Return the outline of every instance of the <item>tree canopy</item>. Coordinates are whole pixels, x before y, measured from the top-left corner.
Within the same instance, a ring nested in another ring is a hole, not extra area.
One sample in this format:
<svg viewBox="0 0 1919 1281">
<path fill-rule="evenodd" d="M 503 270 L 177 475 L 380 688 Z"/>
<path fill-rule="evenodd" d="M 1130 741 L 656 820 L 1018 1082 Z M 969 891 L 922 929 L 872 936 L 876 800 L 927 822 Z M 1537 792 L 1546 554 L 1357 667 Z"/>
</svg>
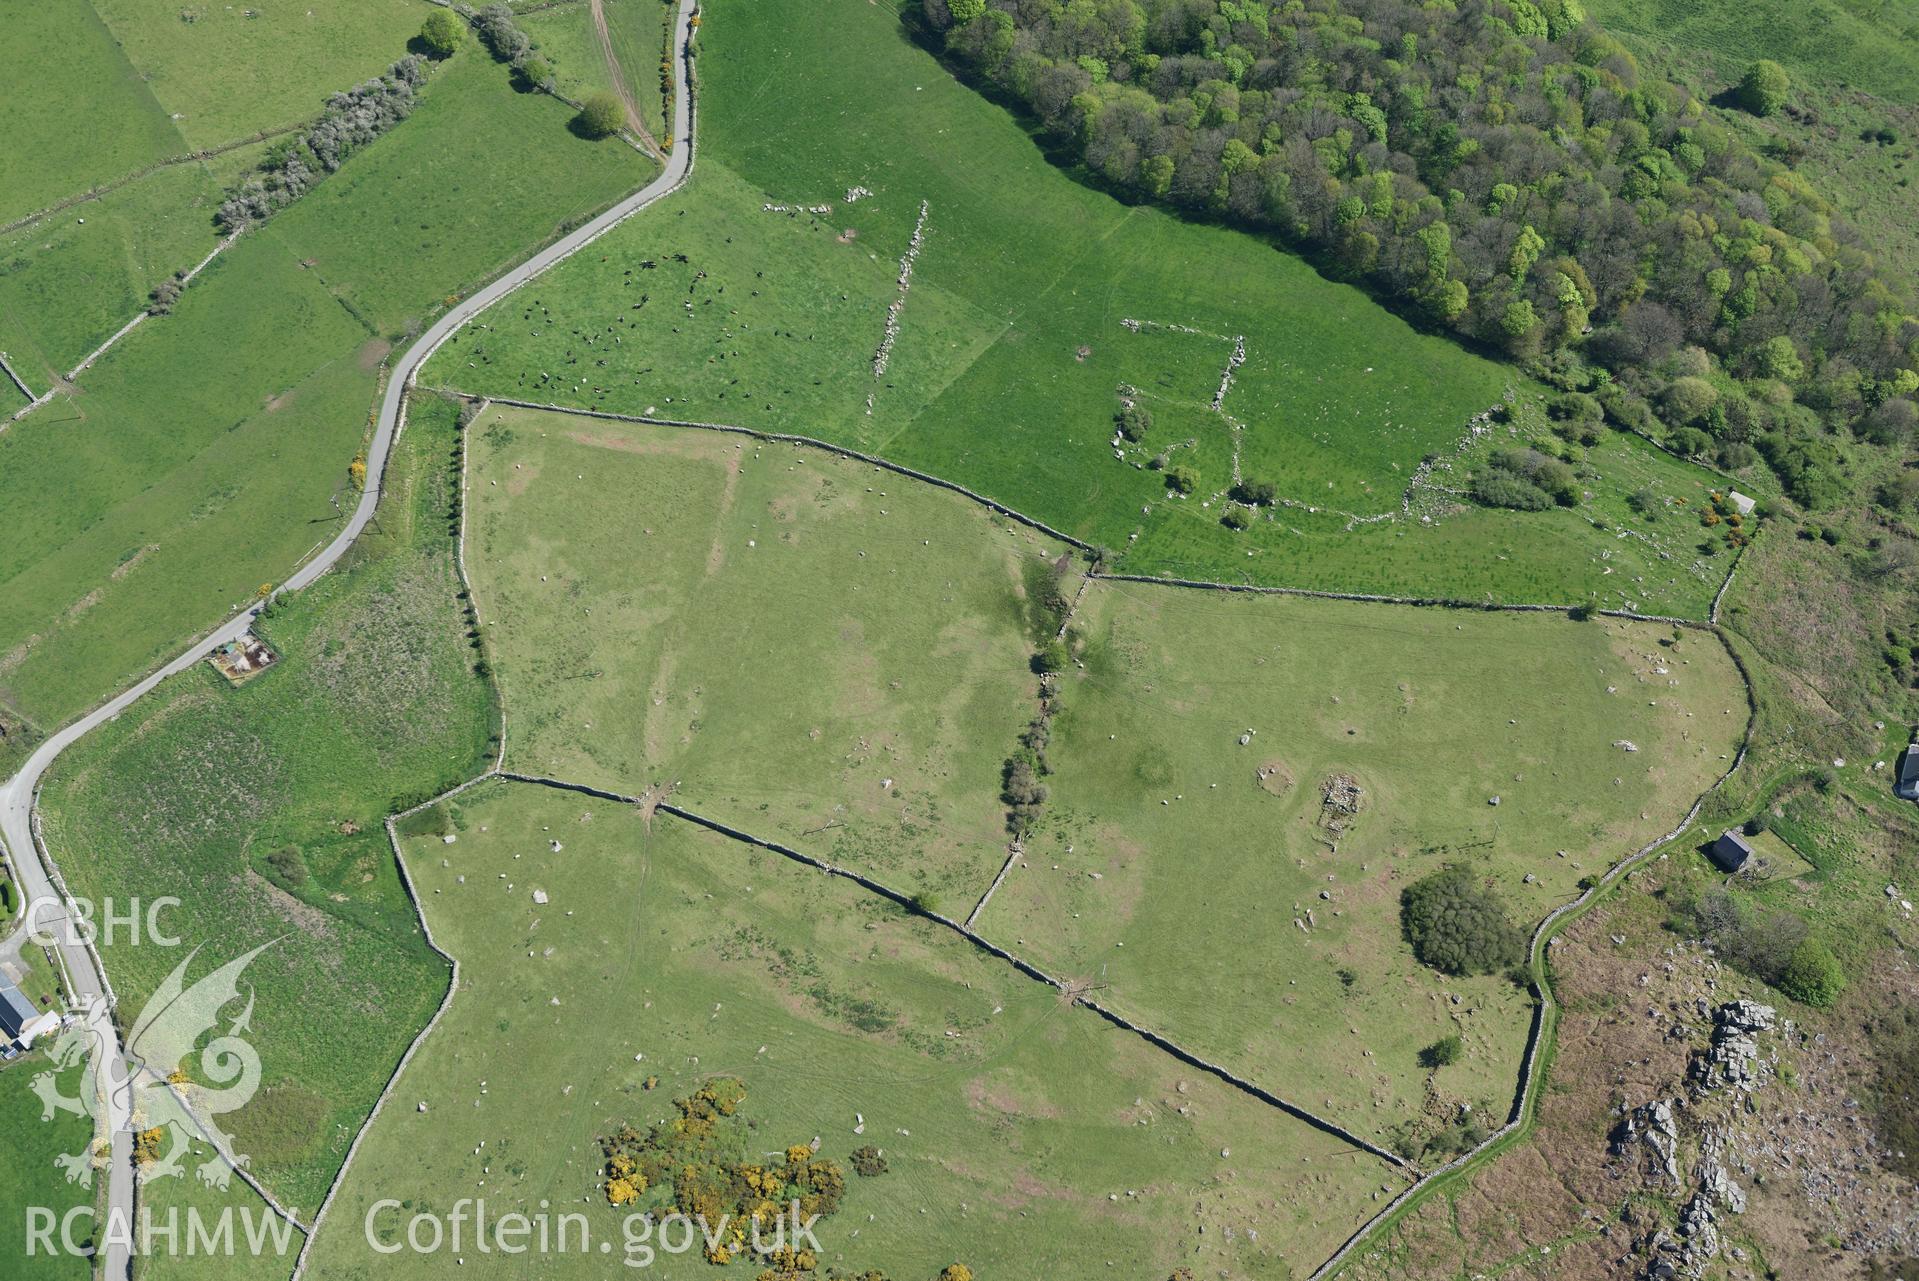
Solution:
<svg viewBox="0 0 1919 1281">
<path fill-rule="evenodd" d="M 436 8 L 427 17 L 420 31 L 419 39 L 429 55 L 437 59 L 443 59 L 452 55 L 461 44 L 464 33 L 464 25 L 459 18 L 448 9 Z"/>
<path fill-rule="evenodd" d="M 1777 986 L 1790 997 L 1805 1004 L 1822 1008 L 1832 1006 L 1845 986 L 1845 974 L 1838 960 L 1827 946 L 1813 938 L 1801 942 L 1793 949 L 1779 977 Z"/>
<path fill-rule="evenodd" d="M 591 138 L 603 138 L 617 133 L 624 123 L 624 110 L 619 100 L 611 92 L 601 91 L 590 95 L 585 99 L 576 119 L 581 131 Z"/>
<path fill-rule="evenodd" d="M 1481 885 L 1465 865 L 1452 864 L 1408 886 L 1401 894 L 1401 927 L 1420 962 L 1449 974 L 1462 976 L 1493 972 L 1523 961 L 1527 945 L 1524 934 L 1510 919 L 1497 893 Z"/>
<path fill-rule="evenodd" d="M 1716 442 L 1774 457 L 1919 389 L 1919 323 L 1903 286 L 1881 275 L 1859 235 L 1802 175 L 1746 146 L 1707 103 L 1641 70 L 1632 55 L 1567 0 L 1314 0 L 1280 6 L 1224 0 L 921 0 L 920 22 L 952 57 L 1034 115 L 1053 145 L 1120 194 L 1275 233 L 1433 326 L 1506 352 L 1564 390 L 1591 393 L 1614 423 L 1656 435 L 1685 425 L 1661 420 L 1674 377 L 1708 379 L 1720 393 L 1698 421 Z M 1814 506 L 1832 491 L 1824 460 L 1804 455 L 1781 477 L 1796 500 Z M 1753 80 L 1764 104 L 1785 91 L 1763 66 Z M 1700 399 L 1691 385 L 1669 403 L 1688 413 Z"/>
<path fill-rule="evenodd" d="M 1745 109 L 1758 116 L 1771 115 L 1785 105 L 1790 87 L 1789 75 L 1777 62 L 1761 59 L 1751 64 L 1743 75 L 1737 90 L 1738 100 Z"/>
</svg>

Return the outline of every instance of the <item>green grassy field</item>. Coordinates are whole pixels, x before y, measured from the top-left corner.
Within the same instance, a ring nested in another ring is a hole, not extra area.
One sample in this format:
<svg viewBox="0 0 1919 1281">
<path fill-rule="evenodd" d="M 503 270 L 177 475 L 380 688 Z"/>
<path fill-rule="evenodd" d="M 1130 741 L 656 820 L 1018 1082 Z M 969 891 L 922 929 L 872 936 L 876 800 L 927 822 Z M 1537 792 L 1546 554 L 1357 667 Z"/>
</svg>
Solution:
<svg viewBox="0 0 1919 1281">
<path fill-rule="evenodd" d="M 547 97 L 514 93 L 503 69 L 470 49 L 438 71 L 413 119 L 362 152 L 308 197 L 236 243 L 185 293 L 171 316 L 144 325 L 85 375 L 77 389 L 0 434 L 0 508 L 19 514 L 0 550 L 0 586 L 11 606 L 0 619 L 0 701 L 43 727 L 65 720 L 251 598 L 260 583 L 280 578 L 336 528 L 387 346 L 398 332 L 552 234 L 557 220 L 645 181 L 645 166 L 629 149 L 582 142 L 566 130 L 567 110 Z M 471 176 L 457 192 L 444 177 L 452 168 Z M 421 190 L 404 175 L 432 175 L 434 190 Z"/>
<path fill-rule="evenodd" d="M 843 1162 L 863 1142 L 883 1149 L 889 1172 L 866 1179 L 850 1173 L 844 1207 L 818 1227 L 822 1266 L 919 1278 L 960 1260 L 981 1276 L 1106 1277 L 1114 1266 L 1158 1276 L 1183 1263 L 1204 1273 L 1303 1278 L 1372 1206 L 1372 1194 L 1400 1186 L 1391 1168 L 1191 1071 L 933 927 L 836 880 L 661 817 L 544 789 L 496 784 L 460 799 L 457 815 L 429 815 L 406 848 L 436 939 L 462 961 L 462 986 L 449 1014 L 407 1071 L 354 1166 L 311 1262 L 314 1278 L 483 1275 L 606 1276 L 608 1259 L 594 1251 L 513 1259 L 466 1251 L 375 1256 L 361 1226 L 376 1199 L 406 1202 L 376 1221 L 383 1239 L 415 1209 L 448 1214 L 459 1197 L 486 1196 L 490 1215 L 544 1207 L 587 1214 L 594 1241 L 619 1238 L 621 1216 L 599 1195 L 599 1136 L 626 1122 L 644 1127 L 714 1074 L 743 1080 L 753 1152 L 820 1139 L 820 1155 Z M 703 1262 L 656 1260 L 677 1276 Z"/>
<path fill-rule="evenodd" d="M 5 30 L 23 76 L 31 68 L 32 84 L 13 82 L 0 107 L 0 134 L 7 142 L 0 150 L 0 223 L 4 223 L 188 149 L 180 133 L 94 11 L 84 3 L 43 4 L 35 0 L 0 0 L 0 28 Z M 73 99 L 60 86 L 86 86 L 86 115 L 76 118 Z"/>
<path fill-rule="evenodd" d="M 149 303 L 149 290 L 174 272 L 190 268 L 218 243 L 212 220 L 222 191 L 206 165 L 189 164 L 165 168 L 103 197 L 0 238 L 0 348 L 38 393 L 62 376 Z"/>
<path fill-rule="evenodd" d="M 1755 3 L 1684 3 L 1680 0 L 1594 0 L 1585 7 L 1592 20 L 1611 31 L 1644 38 L 1667 48 L 1689 48 L 1716 54 L 1732 84 L 1754 58 L 1773 58 L 1799 78 L 1839 84 L 1908 102 L 1919 101 L 1919 3 L 1911 0 L 1759 0 Z"/>
<path fill-rule="evenodd" d="M 55 1164 L 57 1157 L 83 1151 L 92 1139 L 92 1120 L 63 1112 L 44 1122 L 41 1100 L 32 1090 L 32 1079 L 52 1066 L 45 1053 L 33 1053 L 0 1067 L 0 1123 L 9 1137 L 5 1161 L 0 1161 L 0 1204 L 7 1208 L 0 1216 L 0 1256 L 9 1260 L 8 1275 L 21 1281 L 85 1281 L 93 1275 L 88 1260 L 60 1253 L 27 1255 L 28 1206 L 52 1209 L 57 1221 L 74 1207 L 92 1204 L 92 1192 L 68 1181 Z M 61 1081 L 62 1090 L 74 1092 L 80 1072 L 76 1068 Z M 89 1224 L 76 1220 L 75 1236 L 90 1239 Z"/>
<path fill-rule="evenodd" d="M 491 278 L 527 255 L 531 248 L 578 224 L 651 178 L 652 164 L 618 141 L 586 142 L 566 129 L 572 110 L 544 95 L 510 91 L 508 70 L 472 45 L 438 69 L 417 111 L 393 137 L 403 145 L 375 145 L 320 185 L 273 223 L 312 271 L 364 321 L 389 339 L 416 330 L 457 291 Z"/>
<path fill-rule="evenodd" d="M 193 1142 L 186 1156 L 186 1173 L 178 1176 L 140 1180 L 138 1203 L 157 1225 L 165 1225 L 171 1215 L 181 1228 L 171 1241 L 157 1237 L 135 1262 L 135 1281 L 287 1281 L 305 1235 L 277 1215 L 243 1180 L 235 1177 L 224 1190 L 203 1184 L 194 1173 L 198 1166 L 216 1158 L 214 1148 L 203 1142 Z M 233 1251 L 204 1252 L 197 1248 L 187 1232 L 194 1216 L 211 1230 L 224 1221 L 232 1224 Z M 311 1208 L 301 1205 L 302 1216 L 310 1216 Z"/>
<path fill-rule="evenodd" d="M 660 0 L 606 0 L 604 7 L 611 41 L 627 84 L 639 106 L 642 118 L 657 139 L 663 132 L 659 66 L 670 8 Z M 518 23 L 554 67 L 560 92 L 577 100 L 594 91 L 614 88 L 593 27 L 589 5 L 583 1 L 527 14 Z"/>
<path fill-rule="evenodd" d="M 0 699 L 46 727 L 63 721 L 247 601 L 261 582 L 281 575 L 335 527 L 335 498 L 347 498 L 346 466 L 359 440 L 378 360 L 370 335 L 268 233 L 243 239 L 196 283 L 164 322 L 149 322 L 86 374 L 79 392 L 58 398 L 0 435 L 0 506 L 23 515 L 0 550 L 0 581 L 12 605 L 0 623 Z M 242 333 L 297 335 L 297 342 L 236 343 Z"/>
<path fill-rule="evenodd" d="M 256 132 L 317 116 L 327 96 L 383 72 L 418 30 L 430 8 L 419 0 L 329 0 L 328 4 L 272 6 L 164 3 L 159 0 L 95 0 L 93 8 L 192 148 L 214 147 Z"/>
<path fill-rule="evenodd" d="M 903 36 L 893 7 L 834 0 L 806 25 L 725 0 L 710 7 L 701 30 L 701 161 L 685 193 L 642 215 L 442 350 L 428 376 L 446 385 L 567 404 L 794 431 L 861 446 L 975 487 L 1076 535 L 1118 550 L 1124 569 L 1351 590 L 1636 603 L 1649 610 L 1703 613 L 1710 586 L 1641 545 L 1591 525 L 1625 497 L 1603 476 L 1588 507 L 1531 514 L 1462 509 L 1429 526 L 1399 512 L 1422 456 L 1452 451 L 1473 415 L 1527 387 L 1512 371 L 1412 329 L 1362 296 L 1254 238 L 1118 204 L 1052 167 L 1012 118 L 951 78 Z M 1241 475 L 1272 481 L 1291 504 L 1238 535 L 1217 524 L 1237 452 Z M 1137 388 L 1157 417 L 1143 448 L 1115 453 L 1112 419 L 1121 385 Z M 923 202 L 923 238 L 882 377 L 873 369 Z M 1195 496 L 1173 500 L 1149 462 L 1159 455 L 1200 472 Z M 1632 463 L 1676 487 L 1700 485 L 1703 474 L 1648 454 Z M 896 115 L 886 148 L 874 148 L 864 128 L 876 100 Z M 1246 355 L 1216 413 L 1212 406 L 1239 336 Z M 1606 569 L 1648 580 L 1634 593 Z M 1623 438 L 1616 452 L 1646 455 Z"/>
<path fill-rule="evenodd" d="M 676 801 L 769 838 L 793 841 L 911 891 L 930 890 L 956 903 L 976 896 L 1004 859 L 999 766 L 1036 707 L 1024 575 L 1060 556 L 1060 546 L 957 496 L 825 453 L 699 430 L 645 427 L 492 407 L 471 427 L 469 568 L 508 710 L 508 767 L 627 792 L 671 783 Z"/>
<path fill-rule="evenodd" d="M 381 828 L 384 815 L 476 773 L 487 761 L 492 702 L 464 641 L 448 525 L 456 483 L 452 408 L 418 405 L 401 440 L 377 524 L 342 566 L 279 608 L 259 629 L 284 661 L 236 690 L 205 665 L 183 674 L 64 755 L 42 798 L 47 838 L 76 893 L 101 901 L 174 895 L 183 901 L 167 925 L 190 945 L 209 944 L 201 969 L 275 939 L 247 973 L 258 994 L 252 1040 L 263 1062 L 262 1089 L 229 1125 L 252 1170 L 292 1205 L 313 1209 L 398 1055 L 440 999 L 446 970 L 423 944 Z M 133 1010 L 184 957 L 183 950 L 123 943 L 102 948 L 116 989 Z"/>
<path fill-rule="evenodd" d="M 983 933 L 1044 967 L 1097 984 L 1105 1000 L 1169 1036 L 1371 1136 L 1423 1118 L 1427 1077 L 1418 1050 L 1456 1031 L 1467 1043 L 1464 1060 L 1431 1074 L 1439 1096 L 1504 1119 L 1525 1039 L 1530 1000 L 1502 976 L 1452 980 L 1418 964 L 1399 934 L 1399 892 L 1406 883 L 1457 860 L 1498 886 L 1515 918 L 1530 926 L 1592 876 L 1671 827 L 1730 763 L 1747 719 L 1737 671 L 1713 637 L 1646 625 L 1220 594 L 1096 581 L 1075 618 L 1086 639 L 1082 665 L 1067 674 L 1053 740 L 1048 818 L 978 923 Z M 1363 793 L 1359 813 L 1343 836 L 1326 827 L 1321 790 L 1338 773 L 1353 777 Z"/>
</svg>

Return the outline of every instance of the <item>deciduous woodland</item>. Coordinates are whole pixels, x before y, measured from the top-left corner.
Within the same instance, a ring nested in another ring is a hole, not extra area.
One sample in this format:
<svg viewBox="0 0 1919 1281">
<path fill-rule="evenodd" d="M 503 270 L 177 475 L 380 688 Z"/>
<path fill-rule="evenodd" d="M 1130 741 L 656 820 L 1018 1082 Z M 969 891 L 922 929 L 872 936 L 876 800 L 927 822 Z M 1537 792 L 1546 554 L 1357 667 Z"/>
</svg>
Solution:
<svg viewBox="0 0 1919 1281">
<path fill-rule="evenodd" d="M 1587 22 L 1576 0 L 1296 0 L 1282 5 L 1196 0 L 924 0 L 918 23 L 952 60 L 1036 116 L 1049 143 L 1121 194 L 1267 232 L 1314 254 L 1323 267 L 1463 338 L 1504 351 L 1563 388 L 1593 392 L 1616 422 L 1738 467 L 1763 453 L 1796 501 L 1822 507 L 1842 498 L 1839 457 L 1825 434 L 1843 428 L 1880 445 L 1899 445 L 1912 434 L 1919 330 L 1904 296 L 1821 192 L 1789 167 L 1747 147 L 1692 93 L 1642 72 L 1631 52 Z M 1728 87 L 1728 100 L 1764 111 L 1783 93 L 1769 66 Z"/>
</svg>

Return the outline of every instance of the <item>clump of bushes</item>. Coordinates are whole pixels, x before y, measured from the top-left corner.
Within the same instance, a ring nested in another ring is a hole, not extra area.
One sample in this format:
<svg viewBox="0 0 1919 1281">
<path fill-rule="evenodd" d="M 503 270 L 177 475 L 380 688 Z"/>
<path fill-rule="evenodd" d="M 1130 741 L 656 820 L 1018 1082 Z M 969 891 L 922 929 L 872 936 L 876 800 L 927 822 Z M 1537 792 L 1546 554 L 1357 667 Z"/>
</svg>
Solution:
<svg viewBox="0 0 1919 1281">
<path fill-rule="evenodd" d="M 470 14 L 470 19 L 479 38 L 497 60 L 516 65 L 531 52 L 532 42 L 516 24 L 514 13 L 506 3 L 494 3 Z"/>
<path fill-rule="evenodd" d="M 1463 1056 L 1463 1039 L 1456 1033 L 1444 1037 L 1421 1050 L 1419 1058 L 1422 1066 L 1428 1068 L 1437 1068 L 1456 1064 Z"/>
<path fill-rule="evenodd" d="M 864 1177 L 876 1177 L 887 1173 L 889 1166 L 883 1154 L 875 1145 L 867 1144 L 853 1151 L 849 1157 L 856 1174 Z"/>
<path fill-rule="evenodd" d="M 525 87 L 551 92 L 555 73 L 549 60 L 536 52 L 533 42 L 517 25 L 513 11 L 505 3 L 493 3 L 477 11 L 462 9 L 471 22 L 480 40 L 497 60 L 508 64 Z"/>
<path fill-rule="evenodd" d="M 695 1094 L 673 1101 L 679 1115 L 641 1131 L 629 1125 L 599 1140 L 603 1152 L 602 1187 L 609 1204 L 616 1206 L 669 1205 L 718 1227 L 718 1236 L 707 1244 L 708 1261 L 722 1266 L 749 1251 L 749 1224 L 768 1202 L 781 1207 L 797 1200 L 801 1216 L 832 1217 L 844 1199 L 845 1177 L 840 1166 L 803 1143 L 790 1146 L 773 1159 L 751 1159 L 741 1153 L 748 1147 L 748 1123 L 737 1114 L 747 1092 L 737 1079 L 721 1078 L 703 1084 Z"/>
<path fill-rule="evenodd" d="M 1532 448 L 1492 450 L 1485 465 L 1474 474 L 1471 489 L 1473 497 L 1484 505 L 1522 510 L 1543 510 L 1554 505 L 1573 506 L 1578 502 L 1578 491 L 1572 471 L 1566 464 Z"/>
<path fill-rule="evenodd" d="M 1747 904 L 1722 887 L 1679 902 L 1672 927 L 1711 943 L 1718 954 L 1736 969 L 1761 980 L 1801 1003 L 1823 1008 L 1831 1005 L 1845 988 L 1844 969 L 1826 944 L 1811 937 L 1806 922 L 1791 910 L 1764 908 Z"/>
<path fill-rule="evenodd" d="M 1244 479 L 1234 485 L 1229 494 L 1234 501 L 1250 506 L 1268 506 L 1273 504 L 1277 497 L 1277 487 L 1273 481 Z"/>
<path fill-rule="evenodd" d="M 617 133 L 624 123 L 624 110 L 618 98 L 608 91 L 600 91 L 589 95 L 584 101 L 574 123 L 581 134 L 594 139 L 604 138 Z"/>
<path fill-rule="evenodd" d="M 1815 939 L 1806 939 L 1796 946 L 1786 961 L 1776 985 L 1785 994 L 1801 1003 L 1820 1008 L 1828 1008 L 1835 1002 L 1845 986 L 1845 974 L 1840 962 L 1826 945 Z"/>
<path fill-rule="evenodd" d="M 176 271 L 173 275 L 163 280 L 150 291 L 148 313 L 152 315 L 161 316 L 170 313 L 184 289 L 183 272 Z"/>
<path fill-rule="evenodd" d="M 1740 105 L 1755 116 L 1769 116 L 1785 105 L 1790 87 L 1790 80 L 1787 72 L 1776 61 L 1761 59 L 1752 63 L 1745 72 L 1736 90 L 1736 97 Z"/>
<path fill-rule="evenodd" d="M 1165 482 L 1168 489 L 1181 494 L 1191 494 L 1198 488 L 1199 478 L 1195 469 L 1187 465 L 1179 465 L 1167 469 L 1165 473 Z"/>
<path fill-rule="evenodd" d="M 427 16 L 418 37 L 421 46 L 435 59 L 444 59 L 456 52 L 462 41 L 465 27 L 449 9 L 437 8 Z"/>
<path fill-rule="evenodd" d="M 294 888 L 304 885 L 309 877 L 301 849 L 297 846 L 289 845 L 277 849 L 268 855 L 266 861 L 275 878 L 285 887 Z"/>
<path fill-rule="evenodd" d="M 1421 962 L 1445 973 L 1462 976 L 1490 973 L 1515 966 L 1525 959 L 1526 941 L 1523 932 L 1512 922 L 1498 894 L 1480 884 L 1465 865 L 1452 864 L 1408 886 L 1401 895 L 1401 921 L 1403 933 Z"/>
<path fill-rule="evenodd" d="M 1035 644 L 1030 667 L 1040 678 L 1038 711 L 1020 735 L 1017 749 L 1003 762 L 1001 799 L 1007 807 L 1006 826 L 1015 839 L 1022 839 L 1038 824 L 1049 792 L 1043 780 L 1050 772 L 1046 757 L 1056 705 L 1056 682 L 1052 678 L 1070 664 L 1073 656 L 1064 631 L 1072 603 L 1066 590 L 1073 561 L 1064 554 L 1053 561 L 1030 561 L 1023 570 L 1031 610 L 1028 621 Z"/>
<path fill-rule="evenodd" d="M 260 170 L 250 177 L 221 204 L 215 220 L 223 230 L 234 231 L 263 220 L 292 203 L 326 175 L 336 171 L 354 151 L 375 139 L 412 114 L 419 87 L 425 83 L 426 71 L 422 58 L 410 55 L 395 62 L 384 76 L 368 81 L 347 92 L 332 95 L 321 118 L 300 137 L 272 148 Z"/>
<path fill-rule="evenodd" d="M 1024 837 L 1038 822 L 1049 793 L 1042 779 L 1047 771 L 1043 754 L 1029 748 L 1024 748 L 1008 758 L 1003 767 L 1001 800 L 1008 806 L 1007 828 L 1016 837 Z"/>
<path fill-rule="evenodd" d="M 1115 414 L 1115 425 L 1118 432 L 1125 440 L 1136 443 L 1142 440 L 1151 429 L 1153 420 L 1150 411 L 1132 399 L 1123 397 Z"/>
<path fill-rule="evenodd" d="M 1599 422 L 1603 417 L 1603 409 L 1598 400 L 1586 392 L 1570 391 L 1553 397 L 1547 407 L 1549 416 L 1556 421 L 1575 423 Z"/>
</svg>

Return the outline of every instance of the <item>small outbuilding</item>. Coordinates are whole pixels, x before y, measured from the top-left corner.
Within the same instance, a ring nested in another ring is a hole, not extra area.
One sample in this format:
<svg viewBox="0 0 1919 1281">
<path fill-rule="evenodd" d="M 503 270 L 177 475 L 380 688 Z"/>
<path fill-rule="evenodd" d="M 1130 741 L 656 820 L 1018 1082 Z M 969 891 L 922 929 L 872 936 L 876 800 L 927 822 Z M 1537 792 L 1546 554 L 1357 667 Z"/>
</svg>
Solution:
<svg viewBox="0 0 1919 1281">
<path fill-rule="evenodd" d="M 1895 794 L 1906 799 L 1919 800 L 1919 743 L 1908 745 L 1900 757 L 1895 784 Z"/>
<path fill-rule="evenodd" d="M 0 976 L 0 1049 L 17 1046 L 21 1049 L 29 1049 L 37 1038 L 59 1027 L 59 1016 L 53 1012 L 37 1010 L 12 982 Z"/>
<path fill-rule="evenodd" d="M 1743 834 L 1735 828 L 1724 831 L 1711 847 L 1709 853 L 1713 862 L 1725 872 L 1738 872 L 1753 857 L 1754 849 Z"/>
</svg>

